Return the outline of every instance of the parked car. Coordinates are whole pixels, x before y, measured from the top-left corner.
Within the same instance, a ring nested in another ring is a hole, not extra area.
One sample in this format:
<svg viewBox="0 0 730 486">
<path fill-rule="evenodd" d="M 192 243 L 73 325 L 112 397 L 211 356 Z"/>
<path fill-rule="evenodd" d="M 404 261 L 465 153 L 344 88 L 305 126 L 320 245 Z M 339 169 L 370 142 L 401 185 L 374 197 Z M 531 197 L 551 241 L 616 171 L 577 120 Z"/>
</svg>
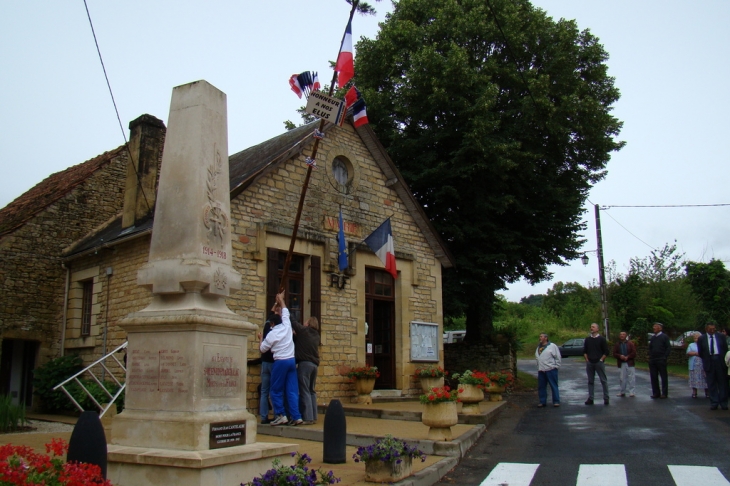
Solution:
<svg viewBox="0 0 730 486">
<path fill-rule="evenodd" d="M 694 342 L 693 336 L 696 331 L 692 330 L 691 331 L 687 331 L 682 334 L 675 339 L 670 342 L 673 347 L 682 347 L 686 344 Z"/>
<path fill-rule="evenodd" d="M 447 331 L 443 333 L 443 343 L 450 343 L 463 342 L 466 332 L 465 330 L 460 330 L 458 331 Z"/>
<path fill-rule="evenodd" d="M 561 354 L 561 357 L 578 356 L 583 356 L 584 338 L 577 338 L 569 340 L 559 347 L 559 350 Z"/>
</svg>

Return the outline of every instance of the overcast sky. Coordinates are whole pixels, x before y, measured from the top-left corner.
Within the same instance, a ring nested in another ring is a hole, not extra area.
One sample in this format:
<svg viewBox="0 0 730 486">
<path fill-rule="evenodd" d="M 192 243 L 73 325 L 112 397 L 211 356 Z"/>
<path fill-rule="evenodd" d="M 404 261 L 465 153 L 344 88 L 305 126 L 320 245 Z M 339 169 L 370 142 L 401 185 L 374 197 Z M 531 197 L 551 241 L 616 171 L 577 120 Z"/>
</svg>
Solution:
<svg viewBox="0 0 730 486">
<path fill-rule="evenodd" d="M 591 29 L 610 55 L 609 70 L 622 94 L 614 113 L 625 125 L 619 138 L 628 144 L 608 163 L 608 176 L 590 192 L 591 203 L 615 207 L 601 211 L 605 261 L 615 260 L 619 271 L 626 271 L 630 257 L 642 257 L 674 240 L 687 258 L 698 261 L 730 260 L 730 241 L 727 237 L 728 207 L 678 208 L 617 208 L 621 205 L 685 205 L 730 203 L 726 187 L 730 173 L 730 91 L 730 2 L 726 0 L 673 1 L 643 0 L 534 0 L 534 4 L 555 18 L 575 19 L 580 29 Z M 288 88 L 289 75 L 306 70 L 320 71 L 320 80 L 330 82 L 329 59 L 334 61 L 350 7 L 342 0 L 321 0 L 305 3 L 292 0 L 247 1 L 129 0 L 122 2 L 87 0 L 125 134 L 129 122 L 145 112 L 167 121 L 172 87 L 204 78 L 228 95 L 229 150 L 232 154 L 282 133 L 284 120 L 300 121 L 295 110 L 303 104 Z M 0 208 L 48 176 L 124 143 L 100 64 L 83 1 L 49 2 L 27 0 L 0 3 L 0 155 L 4 169 L 0 182 Z M 532 293 L 543 293 L 558 280 L 587 284 L 597 278 L 595 251 L 587 268 L 577 261 L 555 270 L 555 279 L 532 287 L 525 283 L 513 284 L 505 294 L 514 301 Z M 374 37 L 391 4 L 386 0 L 376 4 L 377 17 L 355 16 L 352 36 Z M 586 206 L 586 250 L 596 250 L 593 206 Z"/>
</svg>

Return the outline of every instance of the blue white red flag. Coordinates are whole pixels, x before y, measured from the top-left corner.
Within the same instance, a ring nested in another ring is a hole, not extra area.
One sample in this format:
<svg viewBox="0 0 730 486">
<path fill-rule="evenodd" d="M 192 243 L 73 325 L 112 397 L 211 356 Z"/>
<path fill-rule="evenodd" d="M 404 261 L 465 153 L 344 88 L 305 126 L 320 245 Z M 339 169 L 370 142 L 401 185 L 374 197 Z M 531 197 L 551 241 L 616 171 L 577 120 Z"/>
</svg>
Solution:
<svg viewBox="0 0 730 486">
<path fill-rule="evenodd" d="M 365 101 L 360 97 L 354 104 L 352 109 L 354 124 L 355 128 L 363 125 L 369 123 L 367 116 L 366 110 L 366 106 Z"/>
<path fill-rule="evenodd" d="M 392 275 L 394 279 L 397 279 L 397 273 L 393 239 L 391 228 L 390 217 L 384 222 L 364 240 L 371 250 L 375 253 L 385 266 L 385 269 Z"/>
<path fill-rule="evenodd" d="M 347 92 L 345 96 L 346 106 L 346 108 L 348 108 L 358 100 L 361 96 L 361 95 L 358 89 L 353 85 Z"/>
<path fill-rule="evenodd" d="M 344 232 L 344 226 L 342 212 L 340 207 L 339 220 L 338 247 L 338 263 L 339 271 L 341 272 L 347 268 L 348 268 L 348 259 L 346 251 L 346 244 Z"/>
<path fill-rule="evenodd" d="M 339 87 L 343 87 L 354 75 L 354 66 L 352 40 L 351 20 L 350 22 L 349 20 L 335 67 L 335 69 L 338 73 L 338 78 L 337 82 Z"/>
</svg>

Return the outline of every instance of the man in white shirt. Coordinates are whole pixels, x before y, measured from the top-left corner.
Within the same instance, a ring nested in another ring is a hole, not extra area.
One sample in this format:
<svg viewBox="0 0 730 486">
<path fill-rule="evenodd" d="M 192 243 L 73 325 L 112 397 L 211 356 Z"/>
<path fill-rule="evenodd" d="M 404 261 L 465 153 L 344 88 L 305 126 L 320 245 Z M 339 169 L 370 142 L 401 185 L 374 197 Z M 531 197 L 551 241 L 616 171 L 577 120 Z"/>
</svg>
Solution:
<svg viewBox="0 0 730 486">
<path fill-rule="evenodd" d="M 299 425 L 303 423 L 299 409 L 298 382 L 292 328 L 288 310 L 284 301 L 284 291 L 276 295 L 276 303 L 272 310 L 276 313 L 275 324 L 260 345 L 261 353 L 271 350 L 274 358 L 274 362 L 271 373 L 270 395 L 274 409 L 275 418 L 270 425 Z M 284 393 L 286 393 L 286 401 L 291 422 L 287 416 L 284 404 Z"/>
</svg>

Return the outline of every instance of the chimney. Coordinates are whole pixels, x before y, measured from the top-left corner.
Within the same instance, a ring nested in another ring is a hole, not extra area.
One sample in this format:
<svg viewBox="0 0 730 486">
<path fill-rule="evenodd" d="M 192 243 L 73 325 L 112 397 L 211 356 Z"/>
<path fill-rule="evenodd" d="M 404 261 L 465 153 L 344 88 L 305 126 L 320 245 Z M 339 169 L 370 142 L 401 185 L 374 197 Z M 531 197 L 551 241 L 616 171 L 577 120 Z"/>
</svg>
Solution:
<svg viewBox="0 0 730 486">
<path fill-rule="evenodd" d="M 127 165 L 127 170 L 122 225 L 123 229 L 140 223 L 152 215 L 156 199 L 156 188 L 159 166 L 166 130 L 164 123 L 160 120 L 148 114 L 145 114 L 129 123 L 130 134 L 129 149 L 131 157 Z"/>
</svg>

